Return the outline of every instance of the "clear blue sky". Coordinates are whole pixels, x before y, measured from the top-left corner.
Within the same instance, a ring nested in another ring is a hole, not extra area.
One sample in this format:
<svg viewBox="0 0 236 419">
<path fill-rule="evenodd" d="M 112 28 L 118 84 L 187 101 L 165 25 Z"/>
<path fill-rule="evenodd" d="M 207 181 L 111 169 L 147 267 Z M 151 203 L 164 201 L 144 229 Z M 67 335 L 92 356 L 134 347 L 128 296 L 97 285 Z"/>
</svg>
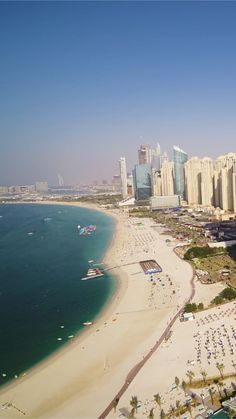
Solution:
<svg viewBox="0 0 236 419">
<path fill-rule="evenodd" d="M 23 184 L 45 179 L 55 184 L 57 172 L 62 175 L 67 184 L 109 178 L 119 170 L 117 161 L 120 156 L 127 156 L 129 170 L 137 160 L 137 148 L 141 142 L 153 144 L 158 140 L 164 150 L 171 154 L 173 144 L 177 144 L 191 155 L 216 157 L 221 154 L 236 150 L 236 2 L 150 2 L 146 1 L 116 2 L 54 2 L 0 2 L 0 184 Z"/>
</svg>

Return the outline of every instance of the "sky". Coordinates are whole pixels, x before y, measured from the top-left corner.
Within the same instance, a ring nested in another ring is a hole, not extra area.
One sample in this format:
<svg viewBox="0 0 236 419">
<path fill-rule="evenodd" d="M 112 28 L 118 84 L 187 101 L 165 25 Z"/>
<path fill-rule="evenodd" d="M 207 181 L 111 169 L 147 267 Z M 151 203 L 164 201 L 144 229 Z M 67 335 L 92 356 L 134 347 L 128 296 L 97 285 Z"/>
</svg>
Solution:
<svg viewBox="0 0 236 419">
<path fill-rule="evenodd" d="M 137 161 L 137 149 L 141 143 L 154 145 L 159 142 L 172 159 L 172 147 L 176 144 L 185 150 L 189 156 L 214 157 L 236 150 L 236 2 L 218 1 L 173 1 L 111 1 L 9 2 L 1 1 L 0 6 L 0 185 L 29 184 L 39 180 L 46 180 L 51 184 L 57 184 L 57 173 L 61 174 L 66 184 L 76 184 L 111 178 L 119 172 L 118 159 L 122 156 L 126 157 L 129 171 Z"/>
</svg>

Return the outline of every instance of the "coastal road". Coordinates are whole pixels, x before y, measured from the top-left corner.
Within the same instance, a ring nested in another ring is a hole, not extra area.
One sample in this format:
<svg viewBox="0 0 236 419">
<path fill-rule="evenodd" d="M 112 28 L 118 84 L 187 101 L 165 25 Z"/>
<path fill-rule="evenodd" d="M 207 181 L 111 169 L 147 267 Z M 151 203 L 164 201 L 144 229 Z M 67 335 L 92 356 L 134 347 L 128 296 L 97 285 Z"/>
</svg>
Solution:
<svg viewBox="0 0 236 419">
<path fill-rule="evenodd" d="M 183 311 L 186 304 L 191 301 L 195 294 L 195 286 L 194 282 L 195 272 L 193 269 L 193 273 L 190 284 L 191 284 L 191 293 L 189 298 L 185 301 L 183 306 L 181 307 L 170 321 L 168 325 L 160 337 L 144 358 L 130 370 L 123 385 L 113 399 L 105 409 L 99 416 L 98 419 L 102 419 L 106 418 L 113 408 L 115 400 L 121 398 L 132 382 L 141 369 L 151 357 L 155 351 L 159 348 L 163 341 L 168 337 L 172 327 Z M 180 256 L 175 252 L 178 257 Z"/>
</svg>

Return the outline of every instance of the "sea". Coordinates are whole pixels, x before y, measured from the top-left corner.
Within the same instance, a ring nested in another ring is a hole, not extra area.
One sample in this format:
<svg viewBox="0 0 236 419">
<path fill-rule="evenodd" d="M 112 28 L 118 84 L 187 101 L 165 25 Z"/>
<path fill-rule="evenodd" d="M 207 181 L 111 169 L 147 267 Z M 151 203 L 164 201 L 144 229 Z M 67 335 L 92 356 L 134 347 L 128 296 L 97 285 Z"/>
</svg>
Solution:
<svg viewBox="0 0 236 419">
<path fill-rule="evenodd" d="M 102 277 L 81 282 L 81 278 L 85 276 L 90 265 L 88 261 L 93 259 L 94 263 L 101 263 L 105 253 L 111 243 L 115 226 L 115 219 L 95 210 L 61 205 L 21 204 L 1 204 L 0 209 L 0 385 L 24 375 L 27 370 L 41 361 L 70 341 L 72 335 L 77 338 L 84 328 L 83 322 L 95 320 L 115 291 L 116 282 L 112 275 L 107 273 Z M 79 235 L 79 228 L 91 224 L 96 225 L 96 230 L 90 235 Z"/>
</svg>

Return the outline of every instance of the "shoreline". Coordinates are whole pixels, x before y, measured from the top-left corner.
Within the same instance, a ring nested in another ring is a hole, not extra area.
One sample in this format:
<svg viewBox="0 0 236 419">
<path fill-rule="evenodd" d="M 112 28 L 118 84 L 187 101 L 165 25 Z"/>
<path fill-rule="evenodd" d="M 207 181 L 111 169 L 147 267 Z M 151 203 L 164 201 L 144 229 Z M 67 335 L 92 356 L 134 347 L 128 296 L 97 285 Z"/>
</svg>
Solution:
<svg viewBox="0 0 236 419">
<path fill-rule="evenodd" d="M 118 220 L 113 239 L 103 260 L 109 258 L 109 265 L 120 267 L 113 272 L 116 277 L 117 289 L 94 325 L 82 334 L 78 335 L 77 339 L 40 363 L 25 376 L 6 386 L 0 390 L 0 405 L 16 395 L 14 403 L 26 412 L 26 417 L 96 418 L 102 412 L 124 382 L 128 373 L 150 350 L 172 317 L 178 310 L 178 306 L 189 294 L 192 271 L 189 265 L 178 258 L 173 251 L 173 242 L 170 247 L 165 241 L 168 236 L 160 234 L 163 230 L 162 226 L 153 229 L 153 220 L 129 218 L 122 213 L 116 214 L 109 210 L 108 215 L 116 216 Z M 142 271 L 139 260 L 156 259 L 164 271 L 156 276 L 154 287 L 148 276 Z M 0 417 L 9 418 L 20 417 L 12 408 L 0 413 Z M 54 378 L 60 376 L 60 381 Z M 32 387 L 36 391 L 32 394 Z M 167 282 L 171 280 L 174 284 Z"/>
<path fill-rule="evenodd" d="M 115 268 L 115 272 L 111 274 L 114 280 L 115 285 L 111 296 L 109 296 L 93 320 L 93 324 L 91 326 L 78 330 L 73 338 L 69 341 L 63 344 L 61 348 L 56 349 L 47 356 L 19 375 L 17 379 L 12 378 L 8 383 L 0 385 L 0 396 L 17 385 L 22 378 L 35 375 L 37 371 L 47 367 L 51 362 L 59 358 L 69 351 L 72 347 L 77 345 L 78 341 L 83 342 L 86 338 L 88 336 L 94 332 L 95 327 L 99 327 L 107 317 L 109 317 L 114 310 L 117 304 L 117 299 L 121 299 L 124 294 L 127 287 L 127 277 L 125 281 L 121 280 L 120 274 Z M 116 214 L 112 214 L 105 210 L 95 205 L 87 205 L 83 203 L 82 204 L 75 202 L 69 203 L 61 201 L 61 202 L 40 201 L 36 202 L 24 202 L 21 201 L 17 202 L 5 203 L 6 205 L 10 204 L 11 205 L 47 205 L 70 206 L 80 208 L 89 209 L 100 212 L 108 216 L 112 217 L 115 221 L 114 227 L 111 240 L 102 258 L 102 262 L 109 266 L 108 259 L 109 255 L 112 251 L 112 249 L 115 245 L 115 243 L 118 233 L 119 218 Z"/>
</svg>

